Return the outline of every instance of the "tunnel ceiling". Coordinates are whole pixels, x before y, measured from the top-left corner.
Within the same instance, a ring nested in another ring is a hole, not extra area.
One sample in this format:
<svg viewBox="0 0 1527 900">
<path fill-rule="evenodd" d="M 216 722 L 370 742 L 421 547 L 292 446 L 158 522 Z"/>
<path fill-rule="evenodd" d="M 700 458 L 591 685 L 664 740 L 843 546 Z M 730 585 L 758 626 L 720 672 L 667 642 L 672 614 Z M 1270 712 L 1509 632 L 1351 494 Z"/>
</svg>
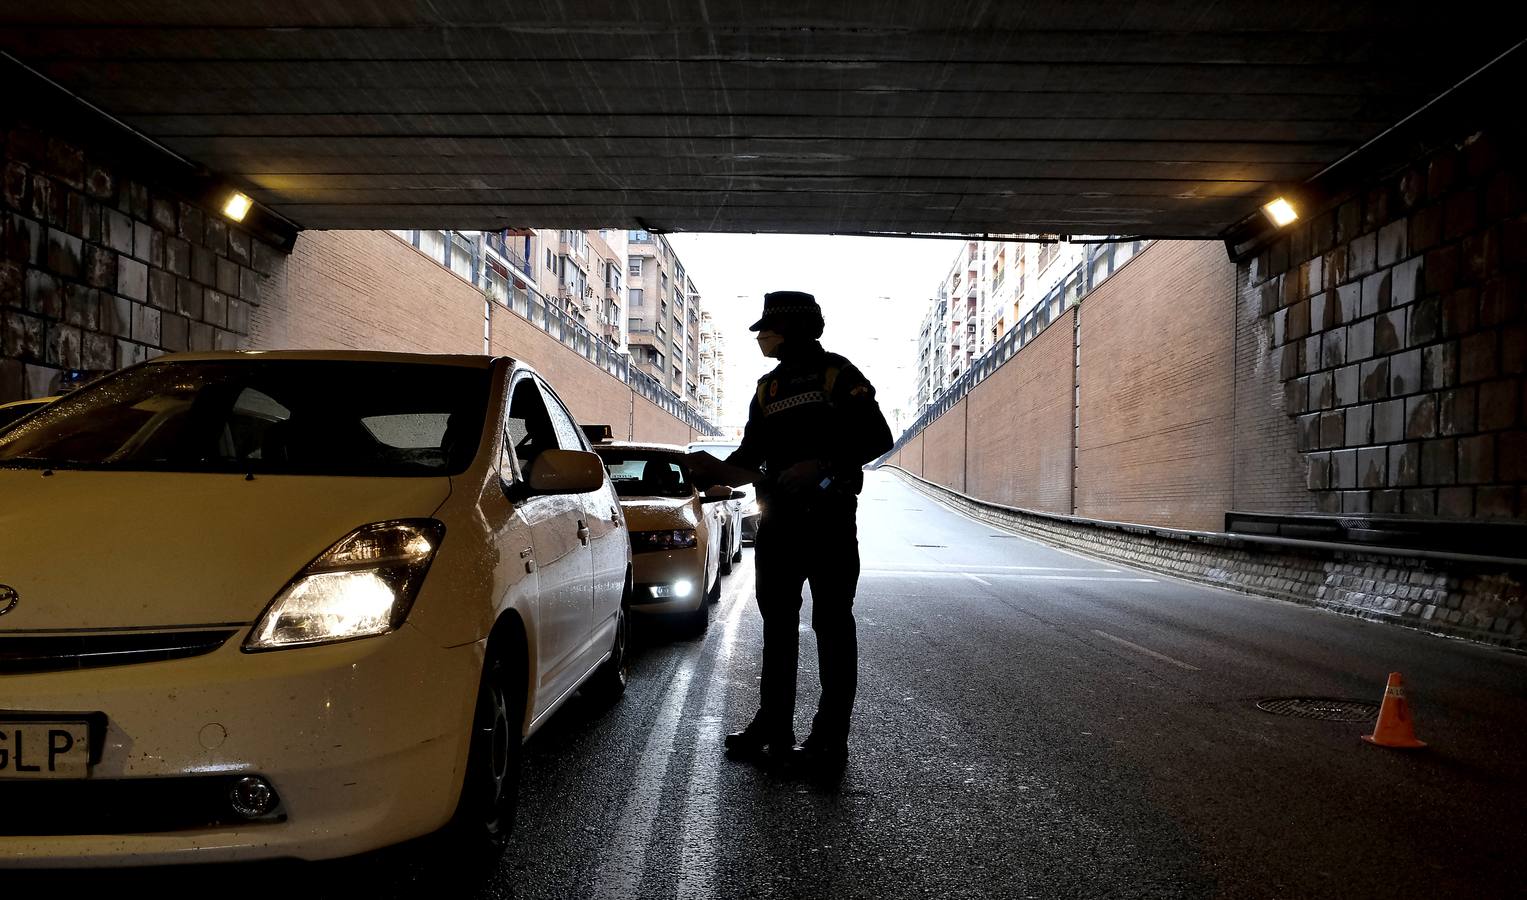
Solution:
<svg viewBox="0 0 1527 900">
<path fill-rule="evenodd" d="M 647 226 L 660 230 L 725 231 L 1138 234 L 1148 236 L 1216 236 L 1282 187 L 1310 177 L 1438 96 L 1521 38 L 1478 4 L 1279 2 L 815 2 L 503 2 L 107 0 L 100 2 L 14 3 L 0 8 L 0 49 L 187 158 L 250 187 L 256 198 L 306 228 Z"/>
</svg>

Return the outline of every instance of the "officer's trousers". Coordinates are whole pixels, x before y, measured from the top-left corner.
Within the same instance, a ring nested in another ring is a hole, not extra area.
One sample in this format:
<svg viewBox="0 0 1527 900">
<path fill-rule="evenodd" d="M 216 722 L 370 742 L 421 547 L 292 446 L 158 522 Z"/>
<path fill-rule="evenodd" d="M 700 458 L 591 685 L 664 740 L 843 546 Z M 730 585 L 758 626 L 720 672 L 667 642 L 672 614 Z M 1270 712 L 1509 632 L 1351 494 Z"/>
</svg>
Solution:
<svg viewBox="0 0 1527 900">
<path fill-rule="evenodd" d="M 760 710 L 755 725 L 771 734 L 793 734 L 799 648 L 799 624 L 803 585 L 809 582 L 813 601 L 812 626 L 817 638 L 821 697 L 811 732 L 819 741 L 840 742 L 847 739 L 857 682 L 857 640 L 852 608 L 860 570 L 855 517 L 855 498 L 836 498 L 829 508 L 771 514 L 766 510 L 755 539 L 756 595 L 764 627 Z"/>
</svg>

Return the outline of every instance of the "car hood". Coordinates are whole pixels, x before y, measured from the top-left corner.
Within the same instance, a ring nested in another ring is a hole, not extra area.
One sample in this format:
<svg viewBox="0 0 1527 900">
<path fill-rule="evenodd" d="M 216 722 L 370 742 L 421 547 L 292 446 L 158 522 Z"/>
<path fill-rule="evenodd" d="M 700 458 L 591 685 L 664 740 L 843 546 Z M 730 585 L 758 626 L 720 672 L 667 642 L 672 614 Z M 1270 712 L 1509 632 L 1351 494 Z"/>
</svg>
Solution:
<svg viewBox="0 0 1527 900">
<path fill-rule="evenodd" d="M 693 500 L 669 498 L 625 498 L 620 501 L 629 531 L 648 531 L 678 529 L 692 529 L 697 527 L 698 519 Z"/>
<path fill-rule="evenodd" d="M 360 525 L 388 519 L 431 515 L 450 494 L 450 478 L 400 478 L 265 476 L 55 470 L 50 476 L 34 470 L 0 470 L 0 583 L 16 591 L 16 605 L 0 619 L 0 633 L 27 630 L 140 628 L 251 623 L 295 574 L 328 547 Z"/>
</svg>

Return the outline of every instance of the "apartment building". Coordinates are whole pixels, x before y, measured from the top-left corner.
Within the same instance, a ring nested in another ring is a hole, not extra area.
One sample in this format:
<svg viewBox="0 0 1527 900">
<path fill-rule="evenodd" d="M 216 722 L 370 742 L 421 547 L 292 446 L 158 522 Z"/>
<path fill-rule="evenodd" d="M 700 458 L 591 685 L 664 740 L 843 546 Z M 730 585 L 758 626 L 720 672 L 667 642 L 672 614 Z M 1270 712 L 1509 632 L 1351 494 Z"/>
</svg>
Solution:
<svg viewBox="0 0 1527 900">
<path fill-rule="evenodd" d="M 1144 241 L 1081 243 L 1017 237 L 1010 240 L 972 240 L 961 243 L 948 271 L 935 288 L 918 335 L 918 379 L 908 406 L 919 412 L 932 404 L 1015 329 L 1036 330 L 1099 284 L 1146 245 Z"/>
<path fill-rule="evenodd" d="M 522 317 L 703 434 L 719 434 L 710 421 L 720 410 L 697 399 L 702 378 L 710 383 L 713 396 L 721 397 L 721 353 L 715 353 L 716 368 L 710 371 L 701 364 L 699 294 L 685 277 L 681 322 L 687 322 L 690 308 L 695 310 L 693 334 L 682 332 L 674 344 L 694 347 L 692 366 L 680 355 L 677 359 L 693 373 L 694 388 L 688 396 L 670 388 L 675 379 L 683 381 L 683 370 L 658 379 L 649 368 L 635 364 L 641 349 L 628 355 L 629 327 L 640 327 L 640 322 L 627 316 L 629 274 L 645 268 L 630 261 L 626 229 L 579 231 L 547 229 L 511 229 L 497 232 L 422 230 L 399 230 L 392 233 L 484 293 L 483 352 L 491 352 L 491 326 L 495 305 Z M 631 286 L 628 296 L 640 299 L 641 287 Z"/>
<path fill-rule="evenodd" d="M 698 401 L 701 382 L 700 347 L 703 312 L 701 294 L 685 271 L 682 262 L 664 237 L 644 230 L 628 231 L 628 264 L 626 275 L 629 317 L 628 337 L 633 365 L 687 401 Z"/>
<path fill-rule="evenodd" d="M 724 417 L 725 391 L 724 385 L 725 353 L 725 338 L 710 312 L 702 310 L 700 316 L 698 364 L 698 394 L 694 404 L 710 421 L 721 421 Z"/>
</svg>

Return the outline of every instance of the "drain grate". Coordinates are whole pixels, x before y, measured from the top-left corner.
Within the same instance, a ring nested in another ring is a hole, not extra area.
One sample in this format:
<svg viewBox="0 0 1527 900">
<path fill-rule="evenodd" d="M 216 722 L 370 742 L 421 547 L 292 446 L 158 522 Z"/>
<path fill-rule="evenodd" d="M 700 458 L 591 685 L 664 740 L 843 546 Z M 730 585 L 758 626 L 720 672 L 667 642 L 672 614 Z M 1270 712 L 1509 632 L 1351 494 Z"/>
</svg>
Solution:
<svg viewBox="0 0 1527 900">
<path fill-rule="evenodd" d="M 1270 714 L 1328 721 L 1353 722 L 1364 722 L 1376 718 L 1380 704 L 1368 701 L 1333 698 L 1313 698 L 1291 697 L 1287 698 L 1272 698 L 1261 700 L 1256 703 L 1257 708 Z"/>
</svg>

